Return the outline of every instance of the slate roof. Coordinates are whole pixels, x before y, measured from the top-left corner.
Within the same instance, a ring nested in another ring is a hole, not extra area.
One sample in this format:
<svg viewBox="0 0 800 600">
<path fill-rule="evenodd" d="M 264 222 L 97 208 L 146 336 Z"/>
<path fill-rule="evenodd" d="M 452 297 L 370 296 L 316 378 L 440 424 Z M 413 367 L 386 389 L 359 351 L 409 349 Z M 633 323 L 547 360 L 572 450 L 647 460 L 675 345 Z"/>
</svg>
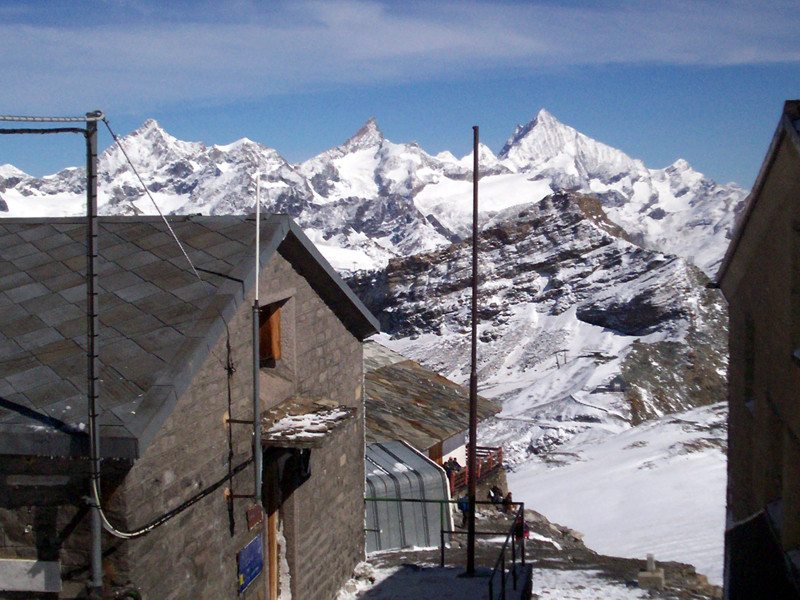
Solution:
<svg viewBox="0 0 800 600">
<path fill-rule="evenodd" d="M 357 408 L 340 405 L 330 400 L 306 398 L 301 396 L 295 396 L 268 410 L 262 417 L 262 430 L 261 441 L 263 446 L 290 448 L 306 448 L 321 447 L 330 439 L 330 434 L 357 418 Z"/>
<path fill-rule="evenodd" d="M 183 216 L 167 218 L 204 281 L 198 280 L 160 217 L 108 217 L 99 219 L 97 282 L 99 293 L 100 427 L 102 456 L 135 458 L 154 436 L 212 348 L 254 284 L 254 216 Z M 85 218 L 0 219 L 0 370 L 0 453 L 74 456 L 86 454 L 86 358 Z M 266 264 L 276 251 L 291 262 L 359 340 L 378 330 L 377 322 L 296 225 L 286 215 L 270 215 L 262 219 L 261 264 Z"/>
<path fill-rule="evenodd" d="M 364 349 L 365 365 L 366 437 L 368 443 L 402 440 L 421 451 L 426 451 L 436 444 L 466 430 L 469 425 L 469 390 L 428 369 L 374 342 L 367 342 Z M 478 418 L 479 422 L 498 413 L 500 409 L 497 405 L 479 396 L 478 401 Z"/>
</svg>

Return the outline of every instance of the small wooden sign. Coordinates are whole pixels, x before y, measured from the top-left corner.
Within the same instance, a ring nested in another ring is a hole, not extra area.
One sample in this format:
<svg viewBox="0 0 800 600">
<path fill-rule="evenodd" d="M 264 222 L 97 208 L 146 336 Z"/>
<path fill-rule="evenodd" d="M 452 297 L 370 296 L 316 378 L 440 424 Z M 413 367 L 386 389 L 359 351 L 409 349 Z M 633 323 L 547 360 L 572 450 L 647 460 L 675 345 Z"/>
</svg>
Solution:
<svg viewBox="0 0 800 600">
<path fill-rule="evenodd" d="M 264 518 L 264 513 L 263 508 L 259 505 L 253 505 L 248 508 L 246 512 L 246 516 L 247 520 L 248 530 L 251 530 L 259 524 L 263 522 Z"/>
</svg>

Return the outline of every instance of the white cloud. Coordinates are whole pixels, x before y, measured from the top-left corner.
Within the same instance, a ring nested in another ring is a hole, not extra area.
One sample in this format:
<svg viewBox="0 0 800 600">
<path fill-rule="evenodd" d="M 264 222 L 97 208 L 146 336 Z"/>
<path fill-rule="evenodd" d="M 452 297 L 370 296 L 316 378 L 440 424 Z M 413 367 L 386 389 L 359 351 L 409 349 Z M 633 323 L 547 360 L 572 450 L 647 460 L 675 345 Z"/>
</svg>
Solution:
<svg viewBox="0 0 800 600">
<path fill-rule="evenodd" d="M 800 61 L 800 9 L 795 1 L 762 2 L 705 0 L 585 3 L 457 1 L 386 3 L 375 0 L 309 0 L 268 8 L 249 0 L 218 4 L 173 4 L 164 10 L 144 1 L 115 0 L 98 4 L 129 12 L 130 20 L 99 12 L 99 25 L 60 25 L 53 20 L 44 25 L 7 20 L 0 27 L 0 57 L 6 110 L 62 111 L 77 106 L 154 107 L 175 102 L 215 102 L 360 83 L 389 83 L 467 76 L 471 69 L 535 69 L 613 63 L 632 64 L 727 65 Z"/>
</svg>

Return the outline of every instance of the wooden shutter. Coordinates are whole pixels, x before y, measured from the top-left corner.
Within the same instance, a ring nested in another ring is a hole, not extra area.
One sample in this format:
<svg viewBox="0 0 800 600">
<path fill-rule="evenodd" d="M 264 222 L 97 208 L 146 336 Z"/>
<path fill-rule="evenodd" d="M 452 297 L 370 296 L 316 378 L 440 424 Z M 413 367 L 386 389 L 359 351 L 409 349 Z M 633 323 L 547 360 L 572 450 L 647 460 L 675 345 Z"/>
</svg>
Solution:
<svg viewBox="0 0 800 600">
<path fill-rule="evenodd" d="M 261 308 L 259 333 L 260 341 L 260 359 L 262 363 L 273 361 L 281 360 L 281 339 L 280 316 L 280 306 L 277 304 L 272 304 Z"/>
</svg>

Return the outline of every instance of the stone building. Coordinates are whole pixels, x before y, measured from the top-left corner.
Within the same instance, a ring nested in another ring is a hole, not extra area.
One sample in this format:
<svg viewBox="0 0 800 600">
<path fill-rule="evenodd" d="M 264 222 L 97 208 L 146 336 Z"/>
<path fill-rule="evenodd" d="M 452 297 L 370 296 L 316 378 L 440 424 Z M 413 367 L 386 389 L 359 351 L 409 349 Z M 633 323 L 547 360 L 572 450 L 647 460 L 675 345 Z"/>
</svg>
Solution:
<svg viewBox="0 0 800 600">
<path fill-rule="evenodd" d="M 262 219 L 259 275 L 261 357 L 253 361 L 253 309 L 255 274 L 255 225 L 253 217 L 168 217 L 194 267 L 196 274 L 160 218 L 100 218 L 98 246 L 101 494 L 102 511 L 114 530 L 145 534 L 122 540 L 104 531 L 102 539 L 104 591 L 150 600 L 249 598 L 331 598 L 364 553 L 364 429 L 362 340 L 377 330 L 377 322 L 288 217 L 276 214 Z M 0 219 L 0 564 L 0 598 L 41 597 L 85 597 L 90 564 L 86 357 L 85 223 L 84 219 Z M 258 361 L 263 458 L 263 513 L 254 503 L 253 368 Z"/>
<path fill-rule="evenodd" d="M 401 440 L 408 443 L 440 466 L 451 457 L 462 465 L 466 465 L 466 440 L 469 424 L 469 390 L 374 341 L 364 344 L 367 443 Z M 479 396 L 477 417 L 479 423 L 500 412 L 500 406 Z"/>
<path fill-rule="evenodd" d="M 718 282 L 729 303 L 730 326 L 728 482 L 725 579 L 725 596 L 731 599 L 758 598 L 799 598 L 798 585 L 800 569 L 800 404 L 797 399 L 800 388 L 800 101 L 788 101 L 758 176 L 718 274 Z"/>
</svg>

